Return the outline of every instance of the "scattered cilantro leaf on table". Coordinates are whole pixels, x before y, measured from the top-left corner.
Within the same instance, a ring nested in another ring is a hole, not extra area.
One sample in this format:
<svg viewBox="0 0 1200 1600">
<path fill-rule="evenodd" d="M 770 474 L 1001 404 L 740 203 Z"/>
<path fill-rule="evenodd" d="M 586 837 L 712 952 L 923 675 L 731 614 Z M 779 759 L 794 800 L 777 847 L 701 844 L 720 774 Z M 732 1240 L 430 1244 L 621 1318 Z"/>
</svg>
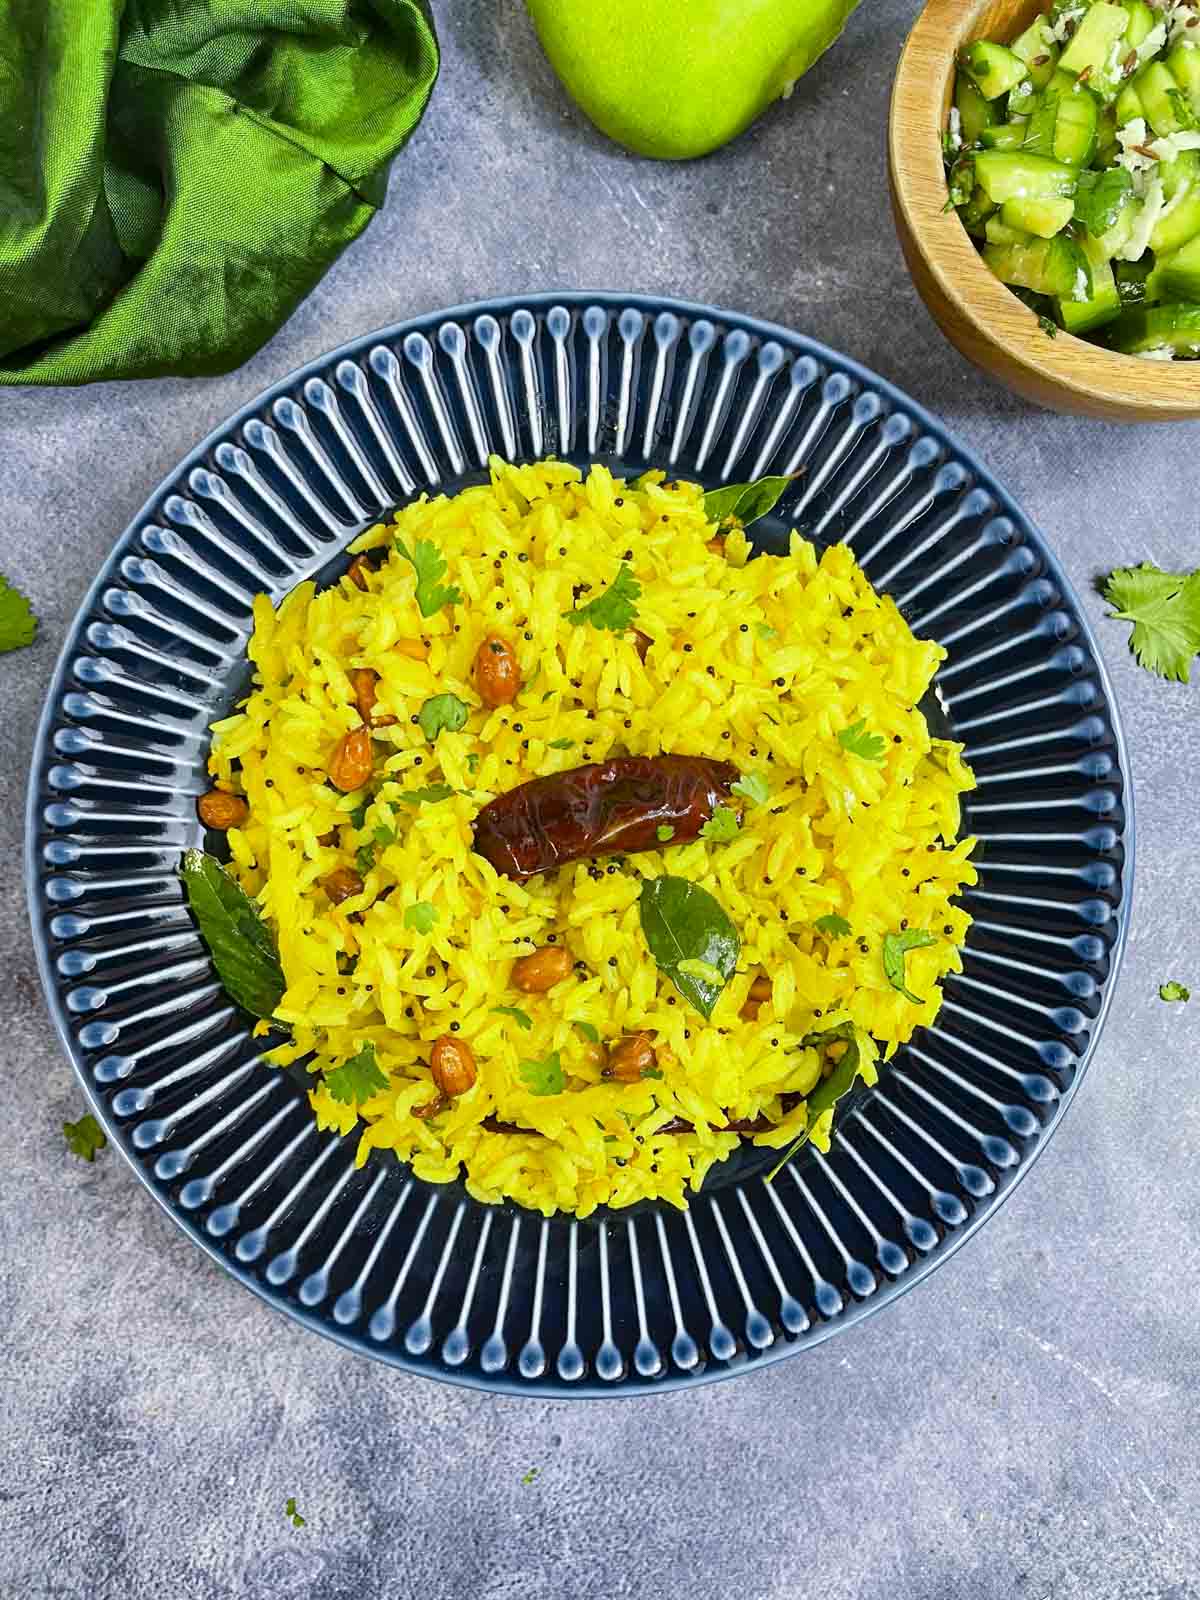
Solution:
<svg viewBox="0 0 1200 1600">
<path fill-rule="evenodd" d="M 885 975 L 892 986 L 913 1004 L 924 1004 L 923 1000 L 906 987 L 905 957 L 909 950 L 931 946 L 937 942 L 935 936 L 924 930 L 910 929 L 884 935 L 882 950 Z"/>
<path fill-rule="evenodd" d="M 883 737 L 865 730 L 865 717 L 839 732 L 837 736 L 839 744 L 848 752 L 869 761 L 878 762 L 883 759 L 886 747 Z"/>
<path fill-rule="evenodd" d="M 442 585 L 440 581 L 447 571 L 447 564 L 431 541 L 417 539 L 411 552 L 398 536 L 394 542 L 398 553 L 411 563 L 416 573 L 416 598 L 422 616 L 427 617 L 434 615 L 445 606 L 462 603 L 462 595 L 458 587 Z"/>
<path fill-rule="evenodd" d="M 403 920 L 406 927 L 416 930 L 420 934 L 428 934 L 439 919 L 439 912 L 430 902 L 418 901 L 406 908 Z"/>
<path fill-rule="evenodd" d="M 739 829 L 737 813 L 727 806 L 716 806 L 712 815 L 703 825 L 700 830 L 700 836 L 714 843 L 730 842 L 738 837 Z"/>
<path fill-rule="evenodd" d="M 558 1051 L 553 1051 L 542 1060 L 524 1060 L 519 1063 L 518 1073 L 530 1093 L 540 1096 L 557 1095 L 565 1089 L 565 1076 Z"/>
<path fill-rule="evenodd" d="M 493 1013 L 505 1015 L 515 1020 L 522 1029 L 529 1030 L 533 1027 L 532 1020 L 528 1014 L 519 1008 L 501 1005 L 490 1008 Z"/>
<path fill-rule="evenodd" d="M 324 1082 L 333 1098 L 342 1104 L 361 1103 L 387 1084 L 387 1077 L 377 1065 L 373 1043 L 368 1042 L 360 1051 L 337 1068 L 325 1069 Z"/>
<path fill-rule="evenodd" d="M 32 610 L 29 600 L 5 578 L 0 574 L 0 654 L 25 647 L 33 643 L 38 625 L 38 620 Z"/>
<path fill-rule="evenodd" d="M 540 1474 L 540 1469 L 536 1467 L 530 1467 L 522 1477 L 520 1481 L 524 1485 L 532 1485 Z"/>
<path fill-rule="evenodd" d="M 616 577 L 604 592 L 583 606 L 564 612 L 563 616 L 574 626 L 590 625 L 598 629 L 621 633 L 629 629 L 637 615 L 637 604 L 642 592 L 641 585 L 634 575 L 631 567 L 622 561 Z"/>
<path fill-rule="evenodd" d="M 290 1519 L 293 1527 L 298 1528 L 306 1526 L 306 1519 L 298 1512 L 297 1503 L 294 1497 L 288 1497 L 285 1507 L 285 1516 Z"/>
<path fill-rule="evenodd" d="M 1160 984 L 1158 992 L 1161 1000 L 1168 1002 L 1187 1002 L 1190 998 L 1190 990 L 1184 985 L 1176 981 L 1172 980 Z"/>
<path fill-rule="evenodd" d="M 88 1113 L 75 1122 L 64 1122 L 61 1127 L 69 1150 L 75 1155 L 90 1163 L 94 1161 L 95 1155 L 107 1145 L 106 1135 L 92 1114 Z"/>
<path fill-rule="evenodd" d="M 1166 678 L 1188 683 L 1192 659 L 1200 650 L 1200 570 L 1189 575 L 1165 573 L 1148 562 L 1135 567 L 1114 570 L 1103 587 L 1104 596 L 1114 608 L 1113 617 L 1133 623 L 1130 645 L 1139 665 Z"/>
</svg>

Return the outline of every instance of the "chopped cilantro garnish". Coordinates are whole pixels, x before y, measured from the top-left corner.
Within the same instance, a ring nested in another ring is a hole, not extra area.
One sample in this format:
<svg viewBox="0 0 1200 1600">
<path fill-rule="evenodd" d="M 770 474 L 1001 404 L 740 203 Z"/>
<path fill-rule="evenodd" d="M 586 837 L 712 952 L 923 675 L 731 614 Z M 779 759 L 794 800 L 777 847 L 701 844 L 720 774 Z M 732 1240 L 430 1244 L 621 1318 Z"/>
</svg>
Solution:
<svg viewBox="0 0 1200 1600">
<path fill-rule="evenodd" d="M 762 640 L 767 641 L 776 638 L 778 635 L 777 630 L 768 624 L 760 621 L 754 624 L 756 635 Z"/>
<path fill-rule="evenodd" d="M 447 565 L 432 542 L 417 539 L 411 552 L 398 536 L 394 542 L 398 553 L 411 563 L 416 573 L 416 598 L 422 617 L 432 616 L 448 604 L 462 603 L 462 595 L 458 588 L 443 586 L 439 581 L 447 573 Z"/>
<path fill-rule="evenodd" d="M 439 912 L 430 902 L 419 901 L 404 909 L 404 925 L 423 935 L 427 935 L 439 919 Z"/>
<path fill-rule="evenodd" d="M 395 830 L 387 826 L 381 825 L 374 828 L 373 837 L 376 843 L 382 847 L 386 847 L 395 842 L 396 836 Z"/>
<path fill-rule="evenodd" d="M 349 820 L 356 829 L 362 829 L 365 824 L 366 813 L 373 799 L 369 792 L 354 808 L 349 814 Z"/>
<path fill-rule="evenodd" d="M 659 842 L 667 842 L 673 838 L 675 834 L 675 829 L 672 825 L 664 824 L 660 824 L 656 829 L 656 837 Z"/>
<path fill-rule="evenodd" d="M 336 1068 L 326 1069 L 323 1075 L 325 1084 L 332 1098 L 343 1104 L 360 1103 L 387 1085 L 388 1079 L 377 1065 L 373 1043 L 367 1042 L 359 1052 Z"/>
<path fill-rule="evenodd" d="M 598 629 L 621 633 L 629 629 L 637 615 L 637 602 L 641 595 L 641 586 L 628 565 L 622 561 L 616 577 L 604 592 L 584 606 L 562 613 L 573 626 L 590 625 Z"/>
<path fill-rule="evenodd" d="M 414 807 L 424 804 L 435 804 L 444 801 L 456 792 L 452 787 L 443 783 L 439 783 L 411 790 L 402 791 L 395 797 L 402 803 Z"/>
<path fill-rule="evenodd" d="M 755 805 L 765 804 L 771 793 L 770 787 L 765 777 L 759 773 L 746 773 L 731 785 L 731 793 L 740 796 Z"/>
<path fill-rule="evenodd" d="M 866 760 L 877 762 L 883 759 L 887 744 L 881 735 L 865 731 L 865 717 L 842 730 L 837 735 L 839 744 L 849 753 L 854 754 Z"/>
<path fill-rule="evenodd" d="M 739 829 L 737 813 L 727 806 L 716 806 L 710 819 L 706 821 L 700 830 L 700 836 L 714 843 L 730 842 L 738 836 Z"/>
<path fill-rule="evenodd" d="M 851 924 L 845 919 L 837 914 L 830 913 L 822 916 L 815 920 L 814 926 L 831 938 L 839 938 L 848 936 L 851 932 Z"/>
<path fill-rule="evenodd" d="M 465 726 L 468 715 L 468 707 L 461 699 L 451 693 L 444 693 L 425 700 L 418 711 L 418 721 L 426 738 L 433 743 L 441 731 L 457 732 Z"/>
<path fill-rule="evenodd" d="M 90 1163 L 94 1161 L 95 1155 L 107 1145 L 106 1136 L 95 1118 L 89 1112 L 75 1122 L 66 1122 L 62 1124 L 63 1133 L 70 1151 Z"/>
<path fill-rule="evenodd" d="M 558 750 L 565 750 L 573 747 L 576 741 L 569 738 L 560 738 L 550 742 L 547 748 Z"/>
<path fill-rule="evenodd" d="M 377 845 L 372 842 L 366 842 L 357 848 L 355 856 L 356 869 L 360 877 L 365 878 L 375 865 Z"/>
<path fill-rule="evenodd" d="M 518 1072 L 529 1092 L 538 1096 L 547 1096 L 561 1093 L 566 1085 L 559 1052 L 550 1052 L 543 1060 L 524 1060 L 519 1063 Z"/>
<path fill-rule="evenodd" d="M 1038 319 L 1038 325 L 1040 330 L 1048 337 L 1052 339 L 1057 337 L 1059 330 L 1058 326 L 1051 317 L 1045 314 L 1039 314 Z"/>
<path fill-rule="evenodd" d="M 574 1019 L 573 1025 L 584 1038 L 597 1045 L 600 1041 L 600 1035 L 595 1026 L 586 1020 Z"/>
</svg>

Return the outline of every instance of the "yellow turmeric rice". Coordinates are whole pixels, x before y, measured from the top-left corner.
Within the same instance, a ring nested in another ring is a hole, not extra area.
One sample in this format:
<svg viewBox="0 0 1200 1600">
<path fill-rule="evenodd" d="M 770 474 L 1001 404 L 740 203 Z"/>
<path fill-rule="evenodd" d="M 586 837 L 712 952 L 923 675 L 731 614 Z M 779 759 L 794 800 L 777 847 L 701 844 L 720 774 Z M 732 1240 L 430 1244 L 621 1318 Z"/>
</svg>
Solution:
<svg viewBox="0 0 1200 1600">
<path fill-rule="evenodd" d="M 434 1183 L 462 1177 L 475 1197 L 579 1214 L 656 1197 L 680 1206 L 744 1136 L 781 1150 L 806 1135 L 827 1149 L 833 1108 L 811 1117 L 805 1101 L 846 1048 L 825 1050 L 818 1035 L 856 1039 L 861 1078 L 938 1013 L 941 977 L 957 969 L 969 919 L 953 898 L 974 876 L 971 838 L 959 839 L 959 796 L 974 782 L 957 745 L 932 738 L 919 706 L 944 651 L 915 637 L 890 598 L 877 595 L 845 546 L 819 551 L 794 532 L 787 556 L 756 556 L 736 523 L 719 539 L 699 486 L 652 472 L 631 483 L 555 461 L 517 467 L 493 460 L 489 484 L 414 502 L 354 542 L 368 557 L 329 588 L 300 584 L 277 608 L 259 596 L 249 648 L 254 687 L 236 713 L 215 724 L 210 766 L 217 789 L 245 796 L 249 813 L 228 834 L 232 874 L 258 904 L 277 941 L 286 989 L 274 1015 L 292 1034 L 274 1061 L 307 1061 L 318 1125 L 357 1137 L 358 1160 L 384 1149 Z M 520 882 L 501 875 L 473 846 L 473 822 L 485 803 L 534 778 L 619 756 L 700 755 L 732 763 L 751 782 L 722 836 L 575 862 Z M 692 881 L 717 901 L 741 938 L 737 965 L 706 1020 L 653 958 L 638 912 L 642 883 L 666 873 Z M 634 623 L 623 632 L 571 623 L 564 614 L 606 594 L 625 563 L 640 586 Z M 484 705 L 473 665 L 483 639 L 496 634 L 516 652 L 521 688 L 511 704 Z M 369 780 L 345 793 L 328 779 L 338 749 L 365 724 L 356 686 L 373 673 Z M 546 947 L 569 952 L 568 974 L 542 993 L 513 985 L 515 962 Z M 475 1073 L 467 1090 L 439 1095 L 430 1066 L 436 1040 L 465 1045 Z M 610 1050 L 645 1033 L 655 1066 L 634 1080 L 613 1075 Z M 466 709 L 462 726 L 428 715 L 428 703 L 446 695 Z M 413 565 L 419 543 L 445 565 L 435 582 Z"/>
</svg>

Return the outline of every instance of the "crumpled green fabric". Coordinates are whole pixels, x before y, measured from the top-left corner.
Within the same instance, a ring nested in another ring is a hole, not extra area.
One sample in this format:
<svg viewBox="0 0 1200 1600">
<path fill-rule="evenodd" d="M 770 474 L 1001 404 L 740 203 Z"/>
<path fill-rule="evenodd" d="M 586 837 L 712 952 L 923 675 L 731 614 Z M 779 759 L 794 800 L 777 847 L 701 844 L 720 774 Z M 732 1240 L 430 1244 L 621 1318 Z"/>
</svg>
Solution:
<svg viewBox="0 0 1200 1600">
<path fill-rule="evenodd" d="M 102 379 L 220 373 L 240 365 L 275 331 L 384 202 L 389 165 L 420 119 L 437 75 L 440 56 L 427 0 L 0 0 L 0 384 L 79 384 Z"/>
</svg>

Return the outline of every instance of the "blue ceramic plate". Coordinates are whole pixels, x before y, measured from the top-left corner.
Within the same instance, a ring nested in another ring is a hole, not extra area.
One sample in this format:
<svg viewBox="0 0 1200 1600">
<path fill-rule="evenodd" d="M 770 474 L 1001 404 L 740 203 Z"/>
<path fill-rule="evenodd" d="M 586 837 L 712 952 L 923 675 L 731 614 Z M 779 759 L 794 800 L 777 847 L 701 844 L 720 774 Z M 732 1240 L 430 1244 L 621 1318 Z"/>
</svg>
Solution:
<svg viewBox="0 0 1200 1600">
<path fill-rule="evenodd" d="M 928 414 L 878 377 L 799 334 L 736 315 L 652 298 L 560 295 L 482 304 L 413 322 L 356 342 L 283 381 L 210 436 L 158 490 L 125 534 L 87 597 L 58 666 L 40 728 L 28 802 L 28 880 L 40 966 L 52 1013 L 95 1112 L 147 1188 L 213 1259 L 272 1304 L 352 1348 L 415 1372 L 514 1393 L 615 1394 L 693 1385 L 798 1353 L 848 1326 L 928 1274 L 984 1221 L 1040 1152 L 1082 1077 L 1111 997 L 1126 924 L 1134 832 L 1117 710 L 1085 619 L 1051 553 L 1009 496 Z M 877 587 L 892 594 L 915 630 L 947 647 L 937 700 L 979 777 L 964 822 L 982 840 L 964 973 L 947 981 L 940 1020 L 898 1053 L 877 1086 L 843 1106 L 829 1157 L 807 1150 L 768 1186 L 759 1170 L 731 1163 L 684 1213 L 654 1205 L 579 1222 L 478 1205 L 458 1186 L 430 1187 L 381 1152 L 356 1171 L 355 1141 L 317 1132 L 298 1082 L 268 1065 L 216 981 L 180 894 L 179 855 L 201 838 L 193 804 L 204 787 L 208 726 L 244 689 L 252 596 L 336 576 L 354 534 L 412 495 L 482 481 L 489 452 L 521 460 L 553 454 L 635 475 L 650 465 L 712 485 L 771 472 L 801 475 L 761 537 L 769 544 L 793 525 L 818 541 L 846 541 Z"/>
</svg>

